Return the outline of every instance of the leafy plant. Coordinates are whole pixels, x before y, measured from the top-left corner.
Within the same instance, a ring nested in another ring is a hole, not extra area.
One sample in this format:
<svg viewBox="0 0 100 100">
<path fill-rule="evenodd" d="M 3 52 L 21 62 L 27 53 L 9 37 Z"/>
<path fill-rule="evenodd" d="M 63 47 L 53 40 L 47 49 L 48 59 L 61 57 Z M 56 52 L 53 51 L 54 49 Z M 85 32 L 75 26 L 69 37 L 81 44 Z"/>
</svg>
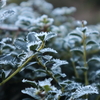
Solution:
<svg viewBox="0 0 100 100">
<path fill-rule="evenodd" d="M 100 34 L 97 26 L 89 26 L 86 21 L 78 21 L 70 16 L 77 9 L 73 7 L 69 7 L 55 8 L 54 10 L 52 5 L 44 0 L 28 0 L 27 2 L 23 2 L 19 5 L 14 4 L 10 4 L 4 8 L 2 8 L 6 3 L 6 0 L 1 0 L 1 6 L 2 9 L 0 13 L 2 22 L 0 26 L 1 37 L 0 38 L 0 90 L 0 94 L 1 100 L 6 100 L 4 99 L 11 100 L 99 100 L 100 98 L 99 94 L 100 88 L 100 71 L 99 67 L 100 63 L 100 57 L 99 59 L 100 50 L 99 43 L 100 45 L 99 37 L 100 39 Z M 9 93 L 8 90 L 11 90 Z M 15 91 L 14 94 L 12 91 Z M 41 5 L 41 10 L 40 8 Z"/>
</svg>

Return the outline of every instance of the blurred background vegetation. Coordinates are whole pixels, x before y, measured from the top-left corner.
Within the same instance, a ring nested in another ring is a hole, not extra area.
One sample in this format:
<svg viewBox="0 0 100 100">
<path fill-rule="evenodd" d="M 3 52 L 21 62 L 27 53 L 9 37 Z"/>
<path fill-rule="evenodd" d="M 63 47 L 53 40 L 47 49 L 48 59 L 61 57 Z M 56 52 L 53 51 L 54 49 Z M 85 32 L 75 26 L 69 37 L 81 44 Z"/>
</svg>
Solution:
<svg viewBox="0 0 100 100">
<path fill-rule="evenodd" d="M 95 24 L 100 23 L 100 0 L 45 0 L 53 4 L 54 7 L 61 7 L 65 6 L 69 7 L 73 6 L 76 7 L 77 10 L 76 13 L 72 16 L 75 17 L 75 19 L 80 20 L 87 20 L 88 24 Z M 28 0 L 8 0 L 8 3 L 12 3 L 13 2 L 14 3 L 15 2 L 19 4 L 21 3 L 19 2 L 26 1 Z"/>
</svg>

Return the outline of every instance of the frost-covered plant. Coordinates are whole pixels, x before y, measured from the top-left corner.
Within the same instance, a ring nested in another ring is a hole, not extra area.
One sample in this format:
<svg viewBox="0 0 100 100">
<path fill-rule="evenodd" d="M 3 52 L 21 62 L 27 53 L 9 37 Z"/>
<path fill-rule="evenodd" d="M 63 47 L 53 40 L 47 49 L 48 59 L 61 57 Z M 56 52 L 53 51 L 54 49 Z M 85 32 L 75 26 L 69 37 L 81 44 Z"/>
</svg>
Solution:
<svg viewBox="0 0 100 100">
<path fill-rule="evenodd" d="M 76 21 L 73 17 L 69 16 L 76 11 L 76 8 L 72 7 L 53 8 L 53 5 L 44 0 L 27 0 L 26 2 L 22 2 L 20 5 L 14 4 L 10 4 L 5 6 L 7 0 L 0 0 L 0 8 L 2 8 L 0 11 L 0 30 L 1 34 L 0 39 L 0 93 L 0 100 L 39 100 L 100 100 L 99 92 L 100 94 L 100 60 L 99 56 L 100 52 L 100 46 L 99 48 L 100 41 L 99 24 L 95 26 L 90 25 L 86 27 L 87 21 Z M 12 91 L 15 91 L 15 93 L 12 97 Z M 15 95 L 18 94 L 18 96 Z"/>
</svg>

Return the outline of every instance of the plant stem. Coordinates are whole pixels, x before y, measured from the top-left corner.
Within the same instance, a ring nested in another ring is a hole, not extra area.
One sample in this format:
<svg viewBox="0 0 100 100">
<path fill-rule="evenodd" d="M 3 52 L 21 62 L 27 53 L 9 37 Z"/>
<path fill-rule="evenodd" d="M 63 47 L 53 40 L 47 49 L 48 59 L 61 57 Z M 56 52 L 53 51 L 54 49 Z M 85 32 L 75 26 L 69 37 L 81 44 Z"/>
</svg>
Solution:
<svg viewBox="0 0 100 100">
<path fill-rule="evenodd" d="M 84 32 L 83 34 L 83 55 L 84 63 L 84 67 L 86 67 L 87 69 L 88 66 L 86 58 L 86 41 L 85 43 L 86 37 Z M 85 84 L 86 85 L 88 85 L 89 84 L 87 74 L 89 73 L 86 71 L 84 71 Z"/>
<path fill-rule="evenodd" d="M 75 62 L 73 60 L 72 63 L 75 75 L 76 78 L 80 78 L 79 77 L 78 73 L 76 69 Z"/>
<path fill-rule="evenodd" d="M 86 36 L 84 32 L 83 35 L 83 53 L 84 65 L 85 68 L 88 68 L 87 60 L 86 53 Z M 85 85 L 88 85 L 89 84 L 88 79 L 88 71 L 86 71 L 88 70 L 84 71 L 84 77 Z M 85 98 L 88 99 L 88 95 L 85 95 Z"/>
<path fill-rule="evenodd" d="M 47 67 L 41 63 L 40 59 L 37 57 L 36 58 L 39 63 L 45 70 L 48 75 L 52 77 L 57 84 L 62 88 L 58 81 L 53 75 L 50 71 L 48 71 Z"/>
<path fill-rule="evenodd" d="M 39 51 L 44 48 L 45 44 L 45 42 L 43 40 L 42 43 L 40 47 L 39 47 L 37 51 Z"/>
<path fill-rule="evenodd" d="M 74 71 L 75 77 L 78 78 L 79 78 L 79 75 L 76 69 L 75 62 L 71 60 Z M 73 53 L 69 52 L 71 56 L 72 59 L 73 59 L 72 54 Z"/>
<path fill-rule="evenodd" d="M 0 83 L 0 86 L 7 82 L 9 80 L 14 76 L 27 64 L 35 55 L 34 55 L 30 57 L 25 61 L 27 62 L 25 62 L 19 67 L 18 68 L 18 69 L 7 78 Z"/>
<path fill-rule="evenodd" d="M 31 59 L 35 57 L 36 53 L 35 55 L 31 56 L 19 67 L 18 68 L 17 70 L 4 80 L 0 83 L 0 86 L 7 82 L 8 81 L 20 71 Z M 44 46 L 45 45 L 43 41 L 42 43 L 38 50 L 36 51 L 40 51 Z"/>
</svg>

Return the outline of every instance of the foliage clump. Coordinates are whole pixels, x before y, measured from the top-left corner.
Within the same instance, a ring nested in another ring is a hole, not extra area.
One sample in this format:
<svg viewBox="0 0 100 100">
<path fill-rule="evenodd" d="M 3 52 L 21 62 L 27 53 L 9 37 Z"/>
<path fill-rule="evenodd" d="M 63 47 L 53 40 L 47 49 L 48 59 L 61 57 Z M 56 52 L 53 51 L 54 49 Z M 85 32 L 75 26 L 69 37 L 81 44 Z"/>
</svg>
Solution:
<svg viewBox="0 0 100 100">
<path fill-rule="evenodd" d="M 80 21 L 76 20 L 70 15 L 76 11 L 76 7 L 71 7 L 53 8 L 53 5 L 49 3 L 44 0 L 30 0 L 23 2 L 19 5 L 15 4 L 10 4 L 5 6 L 7 0 L 0 0 L 0 8 L 2 8 L 0 12 L 0 34 L 1 32 L 0 41 L 0 96 L 1 100 L 6 100 L 4 99 L 11 100 L 99 100 L 100 98 L 99 91 L 100 93 L 100 57 L 99 59 L 100 50 L 99 43 L 100 45 L 99 37 L 100 39 L 99 24 L 94 26 L 92 25 L 87 25 L 87 21 Z M 13 89 L 15 91 L 12 96 L 12 94 Z M 9 92 L 8 90 L 12 90 Z"/>
</svg>

